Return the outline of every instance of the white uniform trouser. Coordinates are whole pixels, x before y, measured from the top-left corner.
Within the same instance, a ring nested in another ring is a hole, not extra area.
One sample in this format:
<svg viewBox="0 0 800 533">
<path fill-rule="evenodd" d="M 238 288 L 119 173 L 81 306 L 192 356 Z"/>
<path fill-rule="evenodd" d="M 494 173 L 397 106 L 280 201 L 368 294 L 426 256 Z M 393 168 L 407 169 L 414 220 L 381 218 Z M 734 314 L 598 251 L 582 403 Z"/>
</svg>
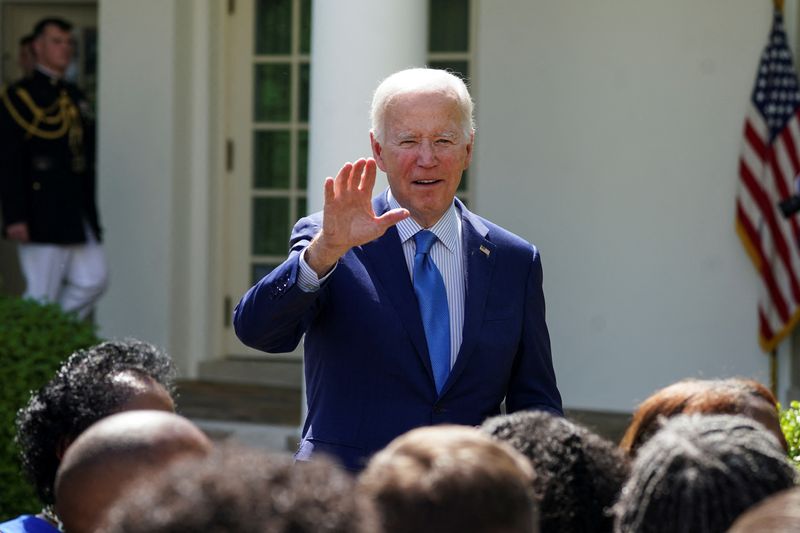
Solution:
<svg viewBox="0 0 800 533">
<path fill-rule="evenodd" d="M 107 287 L 108 273 L 104 251 L 101 244 L 92 238 L 85 244 L 67 245 L 28 243 L 17 245 L 22 271 L 27 283 L 24 297 L 40 301 L 57 303 L 65 312 L 74 312 L 82 319 L 88 316 L 97 300 Z"/>
</svg>

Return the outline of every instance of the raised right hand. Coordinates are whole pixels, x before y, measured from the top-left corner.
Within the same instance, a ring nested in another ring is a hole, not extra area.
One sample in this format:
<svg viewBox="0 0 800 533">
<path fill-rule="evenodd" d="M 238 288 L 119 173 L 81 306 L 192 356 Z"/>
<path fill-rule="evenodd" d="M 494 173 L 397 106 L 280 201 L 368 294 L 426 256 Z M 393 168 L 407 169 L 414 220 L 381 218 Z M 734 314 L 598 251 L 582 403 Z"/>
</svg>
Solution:
<svg viewBox="0 0 800 533">
<path fill-rule="evenodd" d="M 16 241 L 23 243 L 27 243 L 30 239 L 29 233 L 28 226 L 26 222 L 18 222 L 8 225 L 6 228 L 6 234 L 8 239 Z"/>
<path fill-rule="evenodd" d="M 333 267 L 340 257 L 353 247 L 367 243 L 383 235 L 388 228 L 409 216 L 409 212 L 402 208 L 390 210 L 379 217 L 375 215 L 372 205 L 372 193 L 375 183 L 377 168 L 374 158 L 361 159 L 352 164 L 348 162 L 340 170 L 335 179 L 327 176 L 324 187 L 323 228 L 306 250 L 305 259 L 311 268 L 321 277 Z"/>
</svg>

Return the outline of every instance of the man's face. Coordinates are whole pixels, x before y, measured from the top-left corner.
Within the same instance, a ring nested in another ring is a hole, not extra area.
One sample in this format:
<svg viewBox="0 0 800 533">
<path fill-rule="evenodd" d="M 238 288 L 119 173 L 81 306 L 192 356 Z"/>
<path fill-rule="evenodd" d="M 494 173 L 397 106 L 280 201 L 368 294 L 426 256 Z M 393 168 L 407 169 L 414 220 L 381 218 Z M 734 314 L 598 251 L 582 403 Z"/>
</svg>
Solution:
<svg viewBox="0 0 800 533">
<path fill-rule="evenodd" d="M 57 26 L 50 24 L 45 27 L 43 32 L 38 38 L 34 40 L 34 48 L 38 64 L 50 70 L 63 74 L 66 70 L 72 60 L 73 48 L 72 38 L 69 32 L 61 30 Z"/>
<path fill-rule="evenodd" d="M 408 209 L 415 221 L 424 227 L 430 227 L 438 221 L 452 203 L 463 172 L 471 161 L 473 136 L 465 137 L 461 123 L 459 106 L 454 96 L 438 93 L 414 93 L 400 95 L 393 98 L 385 113 L 383 139 L 379 140 L 371 133 L 372 150 L 379 168 L 386 172 L 392 193 L 402 207 Z"/>
</svg>

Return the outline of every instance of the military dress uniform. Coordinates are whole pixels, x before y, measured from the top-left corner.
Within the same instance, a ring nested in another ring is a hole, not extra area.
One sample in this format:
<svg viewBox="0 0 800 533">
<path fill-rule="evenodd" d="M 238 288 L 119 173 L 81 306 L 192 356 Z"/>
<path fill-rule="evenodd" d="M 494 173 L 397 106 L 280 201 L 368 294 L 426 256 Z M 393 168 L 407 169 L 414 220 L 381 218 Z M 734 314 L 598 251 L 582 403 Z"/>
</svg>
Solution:
<svg viewBox="0 0 800 533">
<path fill-rule="evenodd" d="M 101 242 L 101 231 L 95 197 L 94 132 L 85 98 L 76 86 L 37 69 L 32 76 L 0 89 L 0 203 L 2 210 L 4 236 L 10 225 L 22 222 L 27 224 L 30 242 L 18 245 L 21 267 L 27 283 L 25 296 L 44 301 L 58 302 L 66 311 L 74 311 L 83 317 L 88 314 L 107 284 L 107 269 Z"/>
</svg>

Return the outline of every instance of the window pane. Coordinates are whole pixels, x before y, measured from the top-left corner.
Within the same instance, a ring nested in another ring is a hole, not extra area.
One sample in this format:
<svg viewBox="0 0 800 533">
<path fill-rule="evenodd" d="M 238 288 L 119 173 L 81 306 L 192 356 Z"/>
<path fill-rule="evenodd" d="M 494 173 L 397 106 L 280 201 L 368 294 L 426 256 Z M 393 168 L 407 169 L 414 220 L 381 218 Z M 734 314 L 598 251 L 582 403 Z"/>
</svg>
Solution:
<svg viewBox="0 0 800 533">
<path fill-rule="evenodd" d="M 307 215 L 307 199 L 303 197 L 304 198 L 298 198 L 296 202 L 298 218 L 303 217 Z"/>
<path fill-rule="evenodd" d="M 429 52 L 467 52 L 469 47 L 469 0 L 430 0 L 429 7 Z"/>
<path fill-rule="evenodd" d="M 278 266 L 278 264 L 272 263 L 253 263 L 251 273 L 252 279 L 251 283 L 254 285 Z"/>
<path fill-rule="evenodd" d="M 300 11 L 300 53 L 310 53 L 310 42 L 312 18 L 312 4 L 311 0 L 301 0 Z"/>
<path fill-rule="evenodd" d="M 460 77 L 464 82 L 468 84 L 469 78 L 468 61 L 462 61 L 454 60 L 452 61 L 433 61 L 428 65 L 432 68 L 447 70 Z"/>
<path fill-rule="evenodd" d="M 254 198 L 253 203 L 252 251 L 253 255 L 286 255 L 288 250 L 289 230 L 289 200 L 285 198 Z"/>
<path fill-rule="evenodd" d="M 298 130 L 298 144 L 297 179 L 297 187 L 302 190 L 306 190 L 308 179 L 308 142 L 309 134 L 307 130 Z"/>
<path fill-rule="evenodd" d="M 290 117 L 291 96 L 290 87 L 290 64 L 256 64 L 255 68 L 254 83 L 254 117 L 256 121 L 289 121 Z"/>
<path fill-rule="evenodd" d="M 458 191 L 460 192 L 467 191 L 469 186 L 468 181 L 468 170 L 465 170 L 462 175 L 462 177 L 457 190 Z"/>
<path fill-rule="evenodd" d="M 254 136 L 253 159 L 253 184 L 255 188 L 264 189 L 288 189 L 290 182 L 290 131 L 255 131 Z"/>
<path fill-rule="evenodd" d="M 300 76 L 299 91 L 300 89 L 299 102 L 299 122 L 308 122 L 309 114 L 310 88 L 310 66 L 307 62 L 299 65 Z"/>
<path fill-rule="evenodd" d="M 256 6 L 255 30 L 256 42 L 256 54 L 287 54 L 291 52 L 291 28 L 292 0 L 258 0 Z"/>
</svg>

